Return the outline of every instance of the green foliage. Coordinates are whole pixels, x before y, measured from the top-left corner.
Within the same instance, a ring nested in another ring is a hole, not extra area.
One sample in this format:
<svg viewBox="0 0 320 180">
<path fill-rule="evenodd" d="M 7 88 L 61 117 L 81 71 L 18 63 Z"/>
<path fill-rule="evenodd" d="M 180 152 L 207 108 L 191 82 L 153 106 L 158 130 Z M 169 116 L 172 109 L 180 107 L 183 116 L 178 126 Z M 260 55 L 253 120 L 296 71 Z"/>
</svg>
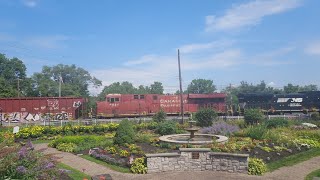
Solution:
<svg viewBox="0 0 320 180">
<path fill-rule="evenodd" d="M 215 85 L 214 85 L 212 80 L 200 79 L 195 79 L 189 84 L 187 89 L 188 93 L 201 94 L 206 94 L 213 93 L 216 89 Z"/>
<path fill-rule="evenodd" d="M 107 139 L 103 136 L 96 136 L 92 135 L 88 136 L 88 135 L 86 136 L 65 136 L 58 138 L 54 140 L 49 143 L 49 147 L 50 146 L 55 148 L 60 144 L 66 143 L 65 144 L 71 143 L 76 145 L 76 147 L 74 147 L 74 152 L 78 152 L 83 150 L 92 148 L 97 147 L 102 147 L 109 146 L 112 142 L 111 140 Z"/>
<path fill-rule="evenodd" d="M 154 83 L 150 85 L 150 94 L 163 94 L 164 89 L 163 88 L 162 83 L 160 82 L 155 81 Z"/>
<path fill-rule="evenodd" d="M 122 157 L 127 157 L 131 154 L 126 150 L 120 150 L 119 155 Z"/>
<path fill-rule="evenodd" d="M 136 142 L 141 143 L 150 143 L 151 141 L 154 137 L 154 135 L 149 133 L 137 133 L 135 139 Z"/>
<path fill-rule="evenodd" d="M 62 78 L 63 82 L 61 88 L 61 92 L 62 96 L 83 96 L 87 97 L 89 94 L 88 88 L 90 84 L 97 87 L 101 85 L 101 81 L 90 75 L 90 73 L 84 69 L 73 65 L 67 65 L 60 64 L 51 67 L 47 66 L 43 66 L 41 73 L 34 73 L 32 77 L 33 83 L 33 88 L 36 96 L 58 96 L 58 85 Z"/>
<path fill-rule="evenodd" d="M 313 171 L 306 176 L 305 180 L 314 180 L 315 178 L 313 177 L 317 177 L 320 178 L 320 169 Z"/>
<path fill-rule="evenodd" d="M 147 168 L 145 164 L 145 159 L 143 158 L 136 158 L 133 162 L 130 169 L 133 173 L 138 174 L 145 174 L 147 172 Z"/>
<path fill-rule="evenodd" d="M 247 109 L 246 111 L 245 109 L 244 116 L 245 122 L 248 124 L 255 124 L 260 123 L 263 119 L 264 118 L 263 114 L 260 109 Z"/>
<path fill-rule="evenodd" d="M 17 145 L 9 147 L 4 145 L 0 144 L 0 179 L 42 179 L 62 179 L 68 175 L 64 173 L 61 174 L 56 166 L 56 162 L 48 156 L 44 156 L 37 151 L 33 151 L 33 146 L 30 142 L 21 147 Z"/>
<path fill-rule="evenodd" d="M 254 158 L 249 158 L 248 167 L 248 174 L 253 175 L 260 175 L 264 174 L 267 170 L 267 167 L 265 163 L 264 163 L 262 159 Z"/>
<path fill-rule="evenodd" d="M 160 123 L 157 128 L 155 132 L 161 135 L 175 134 L 177 130 L 177 127 L 175 122 L 171 121 L 167 121 Z"/>
<path fill-rule="evenodd" d="M 164 122 L 165 121 L 167 116 L 165 112 L 164 113 L 163 109 L 159 109 L 161 110 L 158 112 L 152 117 L 153 121 L 158 122 L 156 123 Z"/>
<path fill-rule="evenodd" d="M 267 128 L 273 128 L 284 127 L 288 127 L 289 125 L 289 121 L 287 119 L 281 118 L 273 118 L 275 119 L 271 119 L 267 120 L 264 122 Z"/>
<path fill-rule="evenodd" d="M 122 120 L 121 123 L 120 123 L 114 138 L 114 144 L 123 145 L 127 143 L 130 144 L 134 142 L 134 138 L 135 134 L 132 123 L 127 120 Z"/>
<path fill-rule="evenodd" d="M 62 144 L 58 144 L 56 147 L 57 150 L 67 152 L 74 152 L 77 146 L 75 145 L 77 144 L 71 143 L 60 143 Z"/>
<path fill-rule="evenodd" d="M 196 112 L 194 117 L 197 122 L 197 125 L 201 127 L 207 127 L 212 125 L 213 121 L 217 116 L 217 114 L 213 109 L 207 108 L 201 108 L 200 110 Z"/>
<path fill-rule="evenodd" d="M 251 126 L 245 129 L 244 132 L 245 130 L 245 135 L 250 138 L 259 140 L 264 139 L 264 136 L 268 130 L 267 129 L 265 126 L 261 125 L 256 125 L 258 126 Z"/>
<path fill-rule="evenodd" d="M 311 117 L 311 119 L 315 121 L 320 120 L 320 116 L 318 112 L 313 112 L 315 113 L 312 113 L 310 117 Z"/>
<path fill-rule="evenodd" d="M 265 147 L 261 147 L 261 149 L 267 152 L 272 152 L 273 150 L 273 149 L 267 146 L 263 146 Z"/>
</svg>

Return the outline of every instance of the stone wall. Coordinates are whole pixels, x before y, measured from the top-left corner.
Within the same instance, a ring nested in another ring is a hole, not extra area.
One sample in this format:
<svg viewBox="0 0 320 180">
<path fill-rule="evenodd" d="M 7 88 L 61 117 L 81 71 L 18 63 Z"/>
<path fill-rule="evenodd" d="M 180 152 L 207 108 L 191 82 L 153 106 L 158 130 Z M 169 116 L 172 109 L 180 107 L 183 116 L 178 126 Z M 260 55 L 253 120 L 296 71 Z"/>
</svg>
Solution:
<svg viewBox="0 0 320 180">
<path fill-rule="evenodd" d="M 162 172 L 171 171 L 203 171 L 207 170 L 212 171 L 224 171 L 232 173 L 243 173 L 247 174 L 248 166 L 248 154 L 236 154 L 216 152 L 211 152 L 210 148 L 180 148 L 178 153 L 146 154 L 147 159 L 147 163 L 148 173 Z"/>
</svg>

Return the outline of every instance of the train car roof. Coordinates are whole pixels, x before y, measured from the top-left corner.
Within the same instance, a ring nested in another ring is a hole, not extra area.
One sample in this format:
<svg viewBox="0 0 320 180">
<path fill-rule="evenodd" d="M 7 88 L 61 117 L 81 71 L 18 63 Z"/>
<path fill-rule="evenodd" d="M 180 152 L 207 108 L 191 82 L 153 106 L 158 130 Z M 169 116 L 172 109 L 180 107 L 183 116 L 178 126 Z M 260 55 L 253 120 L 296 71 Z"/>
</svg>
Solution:
<svg viewBox="0 0 320 180">
<path fill-rule="evenodd" d="M 190 94 L 187 96 L 191 99 L 202 98 L 225 98 L 226 96 L 226 94 L 224 93 L 213 93 L 211 94 Z"/>
</svg>

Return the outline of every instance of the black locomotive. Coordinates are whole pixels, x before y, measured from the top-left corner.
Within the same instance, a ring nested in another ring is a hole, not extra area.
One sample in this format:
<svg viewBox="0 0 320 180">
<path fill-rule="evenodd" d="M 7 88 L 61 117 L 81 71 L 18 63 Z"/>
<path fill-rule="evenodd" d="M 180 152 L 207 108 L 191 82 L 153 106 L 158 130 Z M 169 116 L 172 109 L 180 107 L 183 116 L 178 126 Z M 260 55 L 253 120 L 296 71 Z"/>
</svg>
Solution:
<svg viewBox="0 0 320 180">
<path fill-rule="evenodd" d="M 238 95 L 239 105 L 240 109 L 242 112 L 246 109 L 255 108 L 259 108 L 266 112 L 270 114 L 296 113 L 319 112 L 320 106 L 320 91 L 307 91 L 305 92 L 294 93 L 286 94 L 281 94 L 259 93 L 248 93 L 244 94 L 242 93 Z"/>
</svg>

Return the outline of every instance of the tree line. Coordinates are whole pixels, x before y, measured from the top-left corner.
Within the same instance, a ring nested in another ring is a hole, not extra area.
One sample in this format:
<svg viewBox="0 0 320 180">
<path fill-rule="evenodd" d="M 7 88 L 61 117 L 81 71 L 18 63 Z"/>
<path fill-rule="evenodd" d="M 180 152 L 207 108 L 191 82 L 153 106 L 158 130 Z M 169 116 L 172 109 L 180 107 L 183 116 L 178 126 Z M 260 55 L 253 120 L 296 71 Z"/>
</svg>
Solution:
<svg viewBox="0 0 320 180">
<path fill-rule="evenodd" d="M 51 67 L 49 66 L 43 66 L 41 72 L 36 72 L 29 77 L 25 74 L 27 69 L 23 61 L 17 58 L 7 58 L 4 54 L 0 54 L 0 98 L 13 97 L 21 96 L 22 97 L 57 97 L 59 94 L 59 83 L 61 83 L 61 95 L 66 96 L 87 97 L 100 100 L 104 100 L 106 94 L 116 93 L 123 94 L 164 94 L 164 89 L 161 82 L 156 81 L 149 86 L 140 85 L 136 87 L 131 83 L 127 81 L 121 82 L 115 82 L 104 87 L 97 97 L 90 97 L 89 86 L 100 87 L 103 82 L 90 74 L 87 70 L 73 65 L 67 65 L 59 64 Z M 241 81 L 239 86 L 235 87 L 229 86 L 221 91 L 228 93 L 228 101 L 230 102 L 237 103 L 237 94 L 242 93 L 273 93 L 277 94 L 286 93 L 293 93 L 301 91 L 314 91 L 319 89 L 316 85 L 308 85 L 304 86 L 294 85 L 290 83 L 284 86 L 282 89 L 270 87 L 263 81 L 255 85 L 245 81 Z M 206 79 L 193 79 L 187 87 L 187 89 L 182 93 L 189 93 L 206 94 L 216 92 L 217 89 L 212 80 Z M 177 95 L 180 91 L 175 91 Z"/>
</svg>

